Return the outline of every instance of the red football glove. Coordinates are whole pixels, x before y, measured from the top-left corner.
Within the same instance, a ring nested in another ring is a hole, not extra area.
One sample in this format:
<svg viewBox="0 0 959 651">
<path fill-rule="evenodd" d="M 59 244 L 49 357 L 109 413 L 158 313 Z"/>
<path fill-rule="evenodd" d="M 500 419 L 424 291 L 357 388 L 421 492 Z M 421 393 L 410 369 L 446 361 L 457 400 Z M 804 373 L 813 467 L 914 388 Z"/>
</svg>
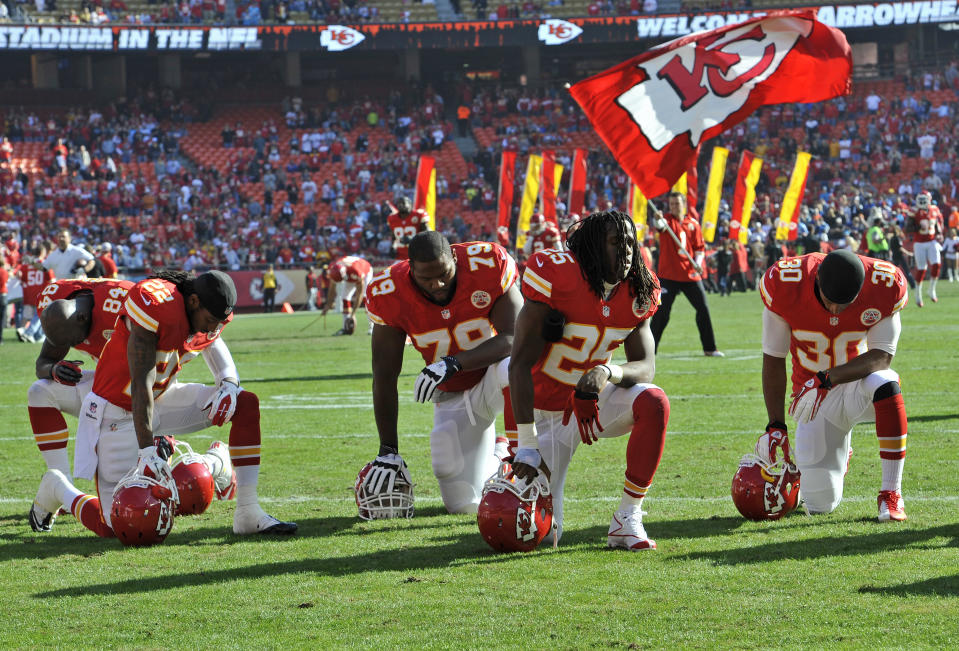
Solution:
<svg viewBox="0 0 959 651">
<path fill-rule="evenodd" d="M 562 424 L 567 426 L 571 415 L 575 414 L 577 424 L 582 441 L 589 445 L 598 439 L 596 428 L 602 433 L 603 429 L 598 419 L 598 393 L 592 393 L 576 390 L 569 397 L 564 410 Z"/>
<path fill-rule="evenodd" d="M 772 464 L 776 462 L 777 453 L 777 449 L 782 450 L 784 461 L 788 464 L 792 464 L 787 431 L 785 423 L 772 421 L 766 427 L 765 433 L 760 436 L 755 447 L 755 453 L 767 463 Z"/>
<path fill-rule="evenodd" d="M 73 361 L 67 360 L 60 360 L 53 366 L 51 374 L 51 379 L 57 383 L 68 386 L 76 386 L 82 378 L 82 371 L 80 366 L 83 362 L 80 360 Z"/>
<path fill-rule="evenodd" d="M 827 372 L 821 371 L 814 377 L 807 381 L 795 396 L 789 408 L 789 414 L 800 424 L 808 422 L 815 418 L 828 392 L 832 385 Z"/>
</svg>

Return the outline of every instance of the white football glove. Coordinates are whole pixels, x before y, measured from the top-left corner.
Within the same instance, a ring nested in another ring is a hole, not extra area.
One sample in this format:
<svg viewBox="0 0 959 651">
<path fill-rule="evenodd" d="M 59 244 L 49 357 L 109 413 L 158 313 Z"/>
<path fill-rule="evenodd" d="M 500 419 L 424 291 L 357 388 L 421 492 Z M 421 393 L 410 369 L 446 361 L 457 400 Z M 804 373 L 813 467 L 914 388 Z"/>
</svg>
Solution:
<svg viewBox="0 0 959 651">
<path fill-rule="evenodd" d="M 454 356 L 446 356 L 439 361 L 429 365 L 422 370 L 415 382 L 414 397 L 417 402 L 425 403 L 431 400 L 437 387 L 463 368 Z"/>
<path fill-rule="evenodd" d="M 810 379 L 799 389 L 788 410 L 790 415 L 800 424 L 806 423 L 815 418 L 832 385 L 827 372 L 820 371 L 816 376 Z"/>
<path fill-rule="evenodd" d="M 412 484 L 411 476 L 404 460 L 399 454 L 379 455 L 372 463 L 372 467 L 365 479 L 365 488 L 368 493 L 375 494 L 388 493 L 392 492 L 398 475 L 408 483 Z"/>
<path fill-rule="evenodd" d="M 785 463 L 791 463 L 790 450 L 787 429 L 784 423 L 778 422 L 770 422 L 767 426 L 765 432 L 759 437 L 755 446 L 755 454 L 768 464 L 775 464 L 777 456 L 777 449 L 782 451 Z"/>
<path fill-rule="evenodd" d="M 168 463 L 157 454 L 157 449 L 155 445 L 151 445 L 138 450 L 137 473 L 143 475 L 153 478 L 163 485 L 170 488 L 178 502 L 178 494 L 176 488 L 176 483 L 172 475 L 171 469 Z"/>
<path fill-rule="evenodd" d="M 243 391 L 241 387 L 229 381 L 224 381 L 220 383 L 218 390 L 202 408 L 204 410 L 210 409 L 208 418 L 214 426 L 221 426 L 230 421 L 236 411 L 239 394 Z"/>
<path fill-rule="evenodd" d="M 665 230 L 667 226 L 665 219 L 661 217 L 654 217 L 651 223 L 654 228 L 659 231 Z"/>
<path fill-rule="evenodd" d="M 537 448 L 527 447 L 519 447 L 514 457 L 513 465 L 520 464 L 528 465 L 539 471 L 542 458 L 541 454 Z"/>
</svg>

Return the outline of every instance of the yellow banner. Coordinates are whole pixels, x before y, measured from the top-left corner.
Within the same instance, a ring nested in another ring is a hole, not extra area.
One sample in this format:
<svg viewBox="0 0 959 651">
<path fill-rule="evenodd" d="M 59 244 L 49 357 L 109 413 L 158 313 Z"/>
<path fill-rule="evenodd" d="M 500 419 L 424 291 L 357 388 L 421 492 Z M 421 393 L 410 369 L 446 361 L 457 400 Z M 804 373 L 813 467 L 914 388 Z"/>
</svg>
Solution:
<svg viewBox="0 0 959 651">
<path fill-rule="evenodd" d="M 648 201 L 639 188 L 630 182 L 629 205 L 629 212 L 635 225 L 638 241 L 642 242 L 645 238 L 647 227 L 647 211 Z"/>
<path fill-rule="evenodd" d="M 755 189 L 761 173 L 763 163 L 763 159 L 755 156 L 752 160 L 748 174 L 746 178 L 746 190 L 743 203 L 741 225 L 739 231 L 739 242 L 745 246 L 748 242 L 749 233 L 748 229 L 751 218 L 756 196 Z"/>
<path fill-rule="evenodd" d="M 425 204 L 425 209 L 429 218 L 427 229 L 430 230 L 435 230 L 436 208 L 436 171 L 435 166 L 431 171 Z"/>
<path fill-rule="evenodd" d="M 517 226 L 516 251 L 522 251 L 525 245 L 531 218 L 534 212 L 538 198 L 541 173 L 542 156 L 530 155 L 528 163 L 521 206 Z"/>
<path fill-rule="evenodd" d="M 702 231 L 705 242 L 714 242 L 726 165 L 729 153 L 728 149 L 716 146 L 713 150 L 705 203 L 702 218 Z"/>
<path fill-rule="evenodd" d="M 687 179 L 687 173 L 683 173 L 683 174 L 676 182 L 672 187 L 672 191 L 680 193 L 686 198 L 688 194 Z"/>
<path fill-rule="evenodd" d="M 799 204 L 804 191 L 811 154 L 804 152 L 798 152 L 795 166 L 792 172 L 787 190 L 783 198 L 779 222 L 776 233 L 776 240 L 789 240 L 790 230 L 790 224 L 797 220 Z"/>
</svg>

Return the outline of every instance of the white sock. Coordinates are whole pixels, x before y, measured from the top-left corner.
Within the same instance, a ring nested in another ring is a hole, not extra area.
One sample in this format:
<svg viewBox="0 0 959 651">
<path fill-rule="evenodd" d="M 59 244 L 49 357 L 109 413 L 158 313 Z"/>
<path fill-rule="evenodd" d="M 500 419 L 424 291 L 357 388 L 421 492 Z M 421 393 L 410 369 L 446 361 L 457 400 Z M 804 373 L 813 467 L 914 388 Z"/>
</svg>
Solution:
<svg viewBox="0 0 959 651">
<path fill-rule="evenodd" d="M 882 477 L 881 490 L 886 491 L 886 490 L 897 491 L 901 489 L 901 482 L 904 459 L 889 460 L 887 459 L 881 459 L 882 473 Z"/>
<path fill-rule="evenodd" d="M 60 499 L 65 508 L 72 511 L 72 506 L 77 498 L 86 494 L 84 492 L 71 485 L 58 486 L 56 493 L 59 500 Z"/>
<path fill-rule="evenodd" d="M 643 501 L 645 497 L 633 497 L 624 492 L 622 496 L 618 510 L 623 511 L 641 511 Z"/>
<path fill-rule="evenodd" d="M 41 451 L 41 453 L 48 469 L 52 469 L 61 470 L 69 479 L 72 475 L 70 467 L 67 448 L 60 448 L 58 449 Z"/>
<path fill-rule="evenodd" d="M 924 282 L 921 281 L 917 282 L 916 291 L 917 301 L 922 301 L 922 294 L 923 286 L 922 288 L 923 283 Z"/>
<path fill-rule="evenodd" d="M 241 507 L 256 504 L 258 503 L 257 492 L 257 488 L 259 465 L 247 466 L 234 467 L 237 474 L 237 490 L 236 497 L 237 507 Z"/>
</svg>

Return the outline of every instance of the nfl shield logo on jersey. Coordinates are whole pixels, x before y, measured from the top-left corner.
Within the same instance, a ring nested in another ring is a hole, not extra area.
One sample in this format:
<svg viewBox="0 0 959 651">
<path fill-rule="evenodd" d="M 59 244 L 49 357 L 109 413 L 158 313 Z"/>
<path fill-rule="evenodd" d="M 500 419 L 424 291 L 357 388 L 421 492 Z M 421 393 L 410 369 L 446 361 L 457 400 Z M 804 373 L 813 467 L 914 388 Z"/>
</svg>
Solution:
<svg viewBox="0 0 959 651">
<path fill-rule="evenodd" d="M 602 313 L 603 317 L 608 318 L 610 314 L 610 311 L 609 306 L 604 305 L 602 308 Z"/>
</svg>

